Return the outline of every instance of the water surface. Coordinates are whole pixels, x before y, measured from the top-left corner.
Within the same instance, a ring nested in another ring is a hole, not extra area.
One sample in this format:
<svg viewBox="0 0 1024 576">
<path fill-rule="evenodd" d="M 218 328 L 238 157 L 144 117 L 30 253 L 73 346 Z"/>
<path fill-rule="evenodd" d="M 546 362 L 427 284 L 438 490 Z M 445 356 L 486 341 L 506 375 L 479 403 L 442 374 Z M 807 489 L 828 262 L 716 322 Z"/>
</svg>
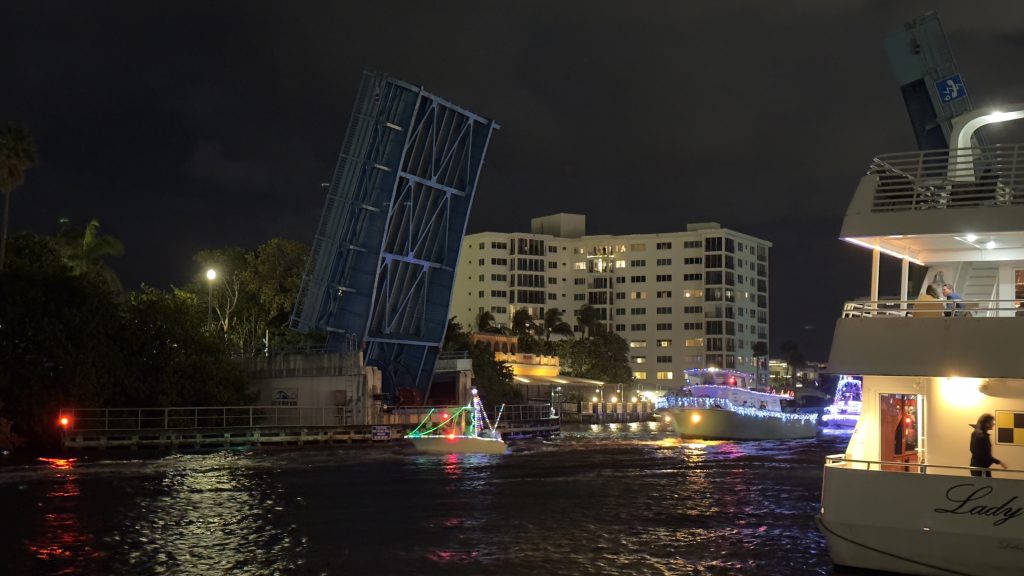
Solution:
<svg viewBox="0 0 1024 576">
<path fill-rule="evenodd" d="M 507 455 L 422 456 L 399 447 L 337 448 L 183 455 L 103 462 L 93 457 L 0 470 L 0 574 L 358 574 L 431 575 L 438 574 L 779 575 L 832 574 L 825 543 L 812 521 L 819 502 L 823 456 L 842 451 L 848 436 L 823 436 L 813 440 L 750 442 L 698 442 L 678 439 L 658 423 L 583 427 L 550 441 L 523 441 Z"/>
</svg>

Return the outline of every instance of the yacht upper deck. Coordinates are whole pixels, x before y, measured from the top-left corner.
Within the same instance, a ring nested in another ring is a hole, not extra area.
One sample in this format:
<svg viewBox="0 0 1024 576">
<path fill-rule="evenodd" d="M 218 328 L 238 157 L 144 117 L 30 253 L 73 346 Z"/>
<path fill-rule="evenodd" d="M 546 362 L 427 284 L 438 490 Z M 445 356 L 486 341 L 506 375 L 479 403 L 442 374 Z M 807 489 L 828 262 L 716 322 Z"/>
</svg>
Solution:
<svg viewBox="0 0 1024 576">
<path fill-rule="evenodd" d="M 844 219 L 841 236 L 848 241 L 880 247 L 884 250 L 922 262 L 977 259 L 977 249 L 1009 249 L 1020 251 L 1024 246 L 1024 144 L 1014 144 L 880 155 L 872 160 L 866 175 L 861 180 Z"/>
<path fill-rule="evenodd" d="M 954 301 L 888 300 L 862 301 L 846 302 L 841 319 L 837 321 L 829 361 L 829 368 L 837 373 L 914 376 L 937 375 L 949 376 L 958 375 L 992 378 L 1024 378 L 1024 355 L 1013 351 L 1024 339 L 1024 312 L 1011 300 L 968 300 Z"/>
</svg>

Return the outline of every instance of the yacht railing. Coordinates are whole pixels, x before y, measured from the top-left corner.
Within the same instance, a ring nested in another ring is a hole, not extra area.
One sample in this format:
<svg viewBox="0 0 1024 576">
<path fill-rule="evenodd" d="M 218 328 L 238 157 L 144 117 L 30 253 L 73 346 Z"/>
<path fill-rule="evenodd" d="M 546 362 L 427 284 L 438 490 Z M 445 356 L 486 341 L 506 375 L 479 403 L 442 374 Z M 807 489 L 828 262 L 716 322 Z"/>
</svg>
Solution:
<svg viewBox="0 0 1024 576">
<path fill-rule="evenodd" d="M 877 180 L 872 206 L 872 212 L 889 212 L 966 207 L 1024 205 L 1024 144 L 1000 144 L 973 148 L 941 150 L 886 154 L 874 158 L 867 173 Z"/>
<path fill-rule="evenodd" d="M 1018 301 L 1014 300 L 969 299 L 951 301 L 947 300 L 905 300 L 887 299 L 874 301 L 859 300 L 845 302 L 842 314 L 842 318 L 883 317 L 916 317 L 920 318 L 935 317 L 947 317 L 951 318 L 974 317 L 990 318 L 995 317 L 1024 317 L 1024 307 L 1018 307 Z"/>
<path fill-rule="evenodd" d="M 783 412 L 748 406 L 739 406 L 727 399 L 723 398 L 693 397 L 665 397 L 664 408 L 718 409 L 731 411 L 746 416 L 770 417 L 777 418 L 787 421 L 795 420 L 808 421 L 816 421 L 819 416 L 815 413 Z"/>
<path fill-rule="evenodd" d="M 998 467 L 984 468 L 961 466 L 936 465 L 921 463 L 913 463 L 893 461 L 882 461 L 847 458 L 844 454 L 826 455 L 826 466 L 871 471 L 911 472 L 913 473 L 962 476 L 967 475 L 972 471 L 990 471 L 995 478 L 1011 478 L 1024 480 L 1024 470 L 1014 469 L 1005 470 Z"/>
</svg>

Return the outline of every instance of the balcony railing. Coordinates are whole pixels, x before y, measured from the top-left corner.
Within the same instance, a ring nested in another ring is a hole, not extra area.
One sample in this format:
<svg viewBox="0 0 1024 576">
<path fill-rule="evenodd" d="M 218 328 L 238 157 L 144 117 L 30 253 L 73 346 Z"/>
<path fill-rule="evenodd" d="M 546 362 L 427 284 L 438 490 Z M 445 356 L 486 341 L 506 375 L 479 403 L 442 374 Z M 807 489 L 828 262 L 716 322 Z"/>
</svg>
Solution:
<svg viewBox="0 0 1024 576">
<path fill-rule="evenodd" d="M 842 318 L 884 317 L 951 318 L 980 317 L 984 318 L 1001 317 L 1024 317 L 1024 307 L 1018 307 L 1016 300 L 952 300 L 889 300 L 867 301 L 851 301 L 844 303 Z"/>
<path fill-rule="evenodd" d="M 843 454 L 826 456 L 826 467 L 856 469 L 870 471 L 908 472 L 925 474 L 944 475 L 967 476 L 972 471 L 991 471 L 994 477 L 1011 478 L 1024 480 L 1024 470 L 1014 469 L 1003 470 L 1002 468 L 981 468 L 965 466 L 931 465 L 931 464 L 890 461 L 861 460 L 848 458 Z"/>
<path fill-rule="evenodd" d="M 872 203 L 872 212 L 893 212 L 934 209 L 993 206 L 1024 205 L 1024 144 L 986 146 L 974 148 L 885 154 L 875 157 L 867 173 L 875 177 L 877 182 Z"/>
</svg>

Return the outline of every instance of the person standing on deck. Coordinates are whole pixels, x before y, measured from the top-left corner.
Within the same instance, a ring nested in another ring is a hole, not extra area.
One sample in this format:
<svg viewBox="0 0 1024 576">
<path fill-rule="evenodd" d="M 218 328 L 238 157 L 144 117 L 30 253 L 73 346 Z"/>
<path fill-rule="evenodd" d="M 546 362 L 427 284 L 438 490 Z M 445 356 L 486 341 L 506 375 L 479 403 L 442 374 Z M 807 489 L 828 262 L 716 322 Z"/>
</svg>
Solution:
<svg viewBox="0 0 1024 576">
<path fill-rule="evenodd" d="M 1005 464 L 992 456 L 992 446 L 989 431 L 994 427 L 995 419 L 991 414 L 984 413 L 980 416 L 976 424 L 971 425 L 974 429 L 971 435 L 970 446 L 971 456 L 970 467 L 987 468 L 994 464 L 1000 465 L 1004 469 L 1008 468 Z M 971 470 L 971 476 L 980 476 L 991 477 L 991 470 Z"/>
</svg>

